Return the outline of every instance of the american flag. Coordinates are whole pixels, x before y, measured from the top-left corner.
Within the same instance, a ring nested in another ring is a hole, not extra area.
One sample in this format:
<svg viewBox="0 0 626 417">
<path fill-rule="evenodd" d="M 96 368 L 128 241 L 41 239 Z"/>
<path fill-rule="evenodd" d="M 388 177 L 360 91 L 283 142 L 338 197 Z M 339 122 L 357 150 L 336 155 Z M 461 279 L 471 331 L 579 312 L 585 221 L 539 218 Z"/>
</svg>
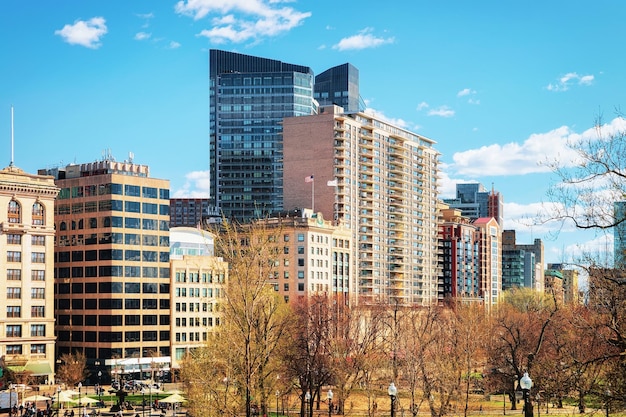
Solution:
<svg viewBox="0 0 626 417">
<path fill-rule="evenodd" d="M 313 182 L 314 180 L 314 176 L 312 175 L 305 177 L 305 182 L 308 183 Z"/>
</svg>

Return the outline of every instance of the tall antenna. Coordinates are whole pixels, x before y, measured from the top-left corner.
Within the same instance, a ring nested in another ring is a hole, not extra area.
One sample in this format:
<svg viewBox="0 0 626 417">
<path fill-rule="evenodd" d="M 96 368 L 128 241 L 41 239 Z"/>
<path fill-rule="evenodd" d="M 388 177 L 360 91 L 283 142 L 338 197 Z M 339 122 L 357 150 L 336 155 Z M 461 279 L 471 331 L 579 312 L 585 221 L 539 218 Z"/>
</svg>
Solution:
<svg viewBox="0 0 626 417">
<path fill-rule="evenodd" d="M 11 157 L 10 164 L 11 168 L 13 166 L 14 158 L 14 108 L 12 104 L 11 109 Z"/>
</svg>

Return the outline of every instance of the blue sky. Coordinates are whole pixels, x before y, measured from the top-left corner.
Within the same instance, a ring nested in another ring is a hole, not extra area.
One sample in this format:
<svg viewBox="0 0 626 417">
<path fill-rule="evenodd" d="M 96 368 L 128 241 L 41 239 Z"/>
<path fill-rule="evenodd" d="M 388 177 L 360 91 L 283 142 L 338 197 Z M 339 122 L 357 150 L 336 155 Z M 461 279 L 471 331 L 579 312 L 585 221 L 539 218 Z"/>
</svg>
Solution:
<svg viewBox="0 0 626 417">
<path fill-rule="evenodd" d="M 591 134 L 598 114 L 612 128 L 625 128 L 614 112 L 625 99 L 623 32 L 626 3 L 619 1 L 441 1 L 361 2 L 253 0 L 120 1 L 45 0 L 3 1 L 0 16 L 0 139 L 0 165 L 7 166 L 11 159 L 11 105 L 14 109 L 15 165 L 31 173 L 46 167 L 99 160 L 107 148 L 117 160 L 125 160 L 132 151 L 135 162 L 151 166 L 151 176 L 170 179 L 173 196 L 205 196 L 208 161 L 208 49 L 217 48 L 310 66 L 316 74 L 347 61 L 359 68 L 361 93 L 370 110 L 436 141 L 443 167 L 442 194 L 449 198 L 456 182 L 478 181 L 503 193 L 505 203 L 505 229 L 517 229 L 518 243 L 531 243 L 534 238 L 544 239 L 547 262 L 567 262 L 584 248 L 610 249 L 611 239 L 562 227 L 557 237 L 552 236 L 559 224 L 529 227 L 526 218 L 534 215 L 546 199 L 547 185 L 555 179 L 538 162 L 555 157 L 568 158 L 562 147 L 567 139 Z"/>
</svg>

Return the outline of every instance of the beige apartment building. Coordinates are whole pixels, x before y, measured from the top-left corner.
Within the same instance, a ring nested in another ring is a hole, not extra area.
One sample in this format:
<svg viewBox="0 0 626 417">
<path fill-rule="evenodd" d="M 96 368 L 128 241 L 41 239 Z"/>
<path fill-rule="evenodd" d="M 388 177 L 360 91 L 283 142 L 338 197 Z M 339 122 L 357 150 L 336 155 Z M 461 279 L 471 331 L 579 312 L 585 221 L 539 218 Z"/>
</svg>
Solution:
<svg viewBox="0 0 626 417">
<path fill-rule="evenodd" d="M 479 247 L 480 269 L 479 275 L 481 291 L 486 311 L 491 310 L 498 302 L 500 298 L 502 290 L 502 231 L 500 225 L 494 217 L 482 217 L 474 220 L 472 224 L 479 229 Z"/>
<path fill-rule="evenodd" d="M 349 230 L 353 243 L 350 259 L 350 269 L 356 273 L 356 292 L 362 302 L 395 302 L 405 305 L 428 305 L 437 302 L 439 269 L 438 260 L 437 186 L 439 153 L 434 148 L 434 141 L 367 113 L 346 113 L 338 106 L 322 107 L 319 115 L 286 118 L 283 122 L 284 164 L 284 208 L 288 210 L 307 207 Z"/>
<path fill-rule="evenodd" d="M 268 282 L 287 302 L 311 295 L 327 295 L 347 304 L 356 299 L 356 272 L 352 267 L 353 244 L 350 231 L 342 225 L 335 225 L 329 220 L 325 220 L 321 212 L 314 213 L 311 209 L 293 211 L 289 215 L 261 220 L 268 228 L 280 228 L 280 239 L 282 247 L 282 255 L 278 266 Z"/>
<path fill-rule="evenodd" d="M 28 174 L 12 164 L 0 171 L 0 269 L 0 294 L 4 294 L 0 315 L 0 357 L 7 368 L 17 373 L 22 383 L 35 382 L 44 383 L 53 381 L 55 357 L 54 316 L 54 282 L 53 278 L 54 242 L 54 201 L 59 191 L 51 176 Z"/>
<path fill-rule="evenodd" d="M 53 175 L 60 191 L 54 211 L 54 223 L 56 227 L 55 252 L 55 270 L 57 329 L 57 355 L 78 351 L 85 353 L 92 376 L 101 371 L 106 378 L 116 370 L 128 378 L 138 378 L 150 362 L 159 362 L 163 368 L 169 368 L 171 351 L 170 327 L 169 202 L 169 180 L 150 178 L 148 166 L 136 164 L 131 160 L 118 163 L 109 154 L 101 160 L 92 163 L 76 164 L 39 172 Z"/>
<path fill-rule="evenodd" d="M 180 367 L 180 362 L 191 350 L 203 346 L 207 341 L 209 332 L 221 324 L 222 315 L 219 310 L 219 304 L 224 295 L 224 287 L 228 278 L 228 264 L 223 258 L 214 256 L 214 238 L 211 233 L 197 228 L 183 227 L 178 227 L 170 229 L 170 240 L 171 284 L 172 292 L 171 297 L 172 349 L 172 369 L 175 373 Z"/>
</svg>

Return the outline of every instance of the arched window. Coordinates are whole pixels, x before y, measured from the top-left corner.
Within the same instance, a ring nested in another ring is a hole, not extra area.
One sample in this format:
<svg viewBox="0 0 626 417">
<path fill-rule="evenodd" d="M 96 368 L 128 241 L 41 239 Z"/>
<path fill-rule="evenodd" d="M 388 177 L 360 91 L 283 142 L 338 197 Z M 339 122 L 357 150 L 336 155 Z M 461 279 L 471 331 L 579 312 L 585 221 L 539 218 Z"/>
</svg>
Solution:
<svg viewBox="0 0 626 417">
<path fill-rule="evenodd" d="M 11 223 L 21 223 L 21 208 L 19 203 L 15 200 L 11 200 L 9 203 L 8 210 L 8 222 Z"/>
<path fill-rule="evenodd" d="M 67 230 L 67 223 L 63 221 L 61 222 L 60 222 L 59 226 L 59 230 L 63 231 Z"/>
<path fill-rule="evenodd" d="M 35 225 L 44 225 L 44 207 L 41 203 L 37 202 L 36 201 L 33 205 L 32 210 L 32 224 Z"/>
</svg>

